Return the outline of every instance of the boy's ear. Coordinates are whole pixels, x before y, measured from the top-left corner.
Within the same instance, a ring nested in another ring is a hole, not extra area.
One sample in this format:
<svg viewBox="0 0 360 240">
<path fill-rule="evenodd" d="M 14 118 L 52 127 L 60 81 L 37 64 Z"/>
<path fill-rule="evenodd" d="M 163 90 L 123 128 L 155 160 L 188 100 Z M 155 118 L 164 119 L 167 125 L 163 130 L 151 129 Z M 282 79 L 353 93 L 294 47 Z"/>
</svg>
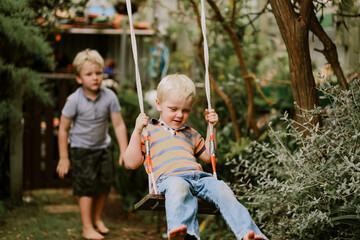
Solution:
<svg viewBox="0 0 360 240">
<path fill-rule="evenodd" d="M 159 112 L 161 112 L 161 107 L 160 102 L 158 98 L 156 98 L 156 107 Z"/>
<path fill-rule="evenodd" d="M 82 79 L 78 76 L 77 75 L 75 76 L 77 83 L 81 85 L 82 83 Z"/>
</svg>

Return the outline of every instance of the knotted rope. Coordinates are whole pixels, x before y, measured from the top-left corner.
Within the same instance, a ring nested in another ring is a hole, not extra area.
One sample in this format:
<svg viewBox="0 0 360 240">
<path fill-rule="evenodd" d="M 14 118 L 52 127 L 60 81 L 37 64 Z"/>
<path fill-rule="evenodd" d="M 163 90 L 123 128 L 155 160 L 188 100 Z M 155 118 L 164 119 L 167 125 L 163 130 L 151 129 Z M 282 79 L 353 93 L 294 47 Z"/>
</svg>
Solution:
<svg viewBox="0 0 360 240">
<path fill-rule="evenodd" d="M 205 11 L 204 0 L 201 0 L 201 25 L 204 42 L 204 50 L 205 72 L 205 88 L 208 105 L 208 110 L 212 110 L 211 103 L 211 92 L 210 88 L 209 69 L 209 54 L 207 40 L 206 34 L 206 30 Z M 215 163 L 215 150 L 214 135 L 214 131 L 213 124 L 211 123 L 209 124 L 210 138 L 210 155 L 213 171 L 213 175 L 216 179 L 217 177 Z"/>
<path fill-rule="evenodd" d="M 144 109 L 143 98 L 141 80 L 138 65 L 137 47 L 136 42 L 135 34 L 132 19 L 132 13 L 131 2 L 130 0 L 126 0 L 126 4 L 128 13 L 130 28 L 131 41 L 134 61 L 135 66 L 136 82 L 137 91 L 139 103 L 139 105 L 141 113 L 144 113 Z M 148 133 L 146 127 L 144 127 L 143 130 L 143 137 L 144 135 L 146 154 L 145 152 L 146 158 L 147 169 L 149 180 L 149 192 L 151 192 L 151 184 L 152 182 L 153 189 L 155 194 L 158 194 L 153 173 L 153 169 L 150 154 L 149 138 Z"/>
</svg>

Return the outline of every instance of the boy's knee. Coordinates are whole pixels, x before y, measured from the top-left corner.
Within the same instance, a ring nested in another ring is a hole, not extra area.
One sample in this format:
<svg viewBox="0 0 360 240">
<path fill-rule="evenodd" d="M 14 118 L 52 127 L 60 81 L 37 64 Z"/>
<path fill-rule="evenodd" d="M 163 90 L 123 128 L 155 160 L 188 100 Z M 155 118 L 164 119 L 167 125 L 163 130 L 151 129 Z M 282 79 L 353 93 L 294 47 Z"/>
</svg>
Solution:
<svg viewBox="0 0 360 240">
<path fill-rule="evenodd" d="M 172 195 L 176 195 L 179 198 L 186 198 L 190 191 L 189 186 L 187 183 L 187 182 L 180 178 L 174 178 L 169 181 L 168 186 L 167 192 Z"/>
<path fill-rule="evenodd" d="M 213 185 L 215 186 L 214 189 L 217 195 L 222 196 L 220 197 L 225 198 L 229 201 L 233 200 L 235 197 L 234 193 L 233 192 L 229 186 L 224 182 L 222 181 L 218 181 L 218 183 Z"/>
</svg>

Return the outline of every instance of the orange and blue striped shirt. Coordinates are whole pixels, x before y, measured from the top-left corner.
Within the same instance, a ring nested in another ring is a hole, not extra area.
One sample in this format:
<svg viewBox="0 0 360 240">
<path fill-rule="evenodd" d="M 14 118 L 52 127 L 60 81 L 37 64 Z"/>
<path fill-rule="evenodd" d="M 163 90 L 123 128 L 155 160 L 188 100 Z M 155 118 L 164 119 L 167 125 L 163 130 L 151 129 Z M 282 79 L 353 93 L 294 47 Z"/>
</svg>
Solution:
<svg viewBox="0 0 360 240">
<path fill-rule="evenodd" d="M 169 176 L 183 173 L 196 171 L 198 172 L 203 170 L 201 166 L 196 160 L 205 150 L 205 141 L 197 131 L 187 125 L 183 125 L 179 130 L 174 130 L 166 125 L 166 124 L 155 119 L 151 119 L 147 127 L 148 132 L 150 139 L 150 154 L 152 162 L 155 181 L 162 175 Z M 142 151 L 145 156 L 145 145 L 142 143 Z M 144 165 L 147 170 L 147 163 L 145 160 Z"/>
</svg>

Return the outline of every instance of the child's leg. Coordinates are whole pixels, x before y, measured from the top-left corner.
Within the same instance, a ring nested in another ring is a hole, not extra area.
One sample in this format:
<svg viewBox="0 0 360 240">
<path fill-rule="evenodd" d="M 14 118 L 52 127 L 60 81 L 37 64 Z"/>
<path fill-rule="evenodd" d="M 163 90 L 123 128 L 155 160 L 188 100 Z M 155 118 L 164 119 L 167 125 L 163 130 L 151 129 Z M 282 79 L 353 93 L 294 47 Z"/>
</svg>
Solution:
<svg viewBox="0 0 360 240">
<path fill-rule="evenodd" d="M 93 212 L 93 218 L 94 224 L 102 234 L 107 234 L 109 231 L 109 229 L 105 226 L 103 221 L 102 220 L 101 215 L 103 211 L 104 206 L 108 197 L 108 194 L 99 194 L 94 197 Z"/>
<path fill-rule="evenodd" d="M 256 225 L 252 219 L 248 211 L 236 198 L 232 191 L 225 182 L 216 179 L 212 177 L 202 177 L 198 182 L 197 186 L 199 190 L 198 196 L 210 202 L 214 202 L 219 209 L 224 219 L 239 240 L 241 239 L 267 239 L 262 233 Z M 255 232 L 254 238 L 252 236 L 251 231 Z"/>
<path fill-rule="evenodd" d="M 186 228 L 185 233 L 195 236 L 199 236 L 199 226 L 198 221 L 196 217 L 198 207 L 197 204 L 197 199 L 191 192 L 190 185 L 188 181 L 181 177 L 175 176 L 167 177 L 158 184 L 158 189 L 160 193 L 165 195 L 165 202 L 166 214 L 168 231 L 168 235 L 170 238 L 170 232 L 173 238 L 175 234 L 182 236 L 184 232 L 184 225 Z"/>
<path fill-rule="evenodd" d="M 79 205 L 81 214 L 82 224 L 82 236 L 87 239 L 103 239 L 104 237 L 95 230 L 92 223 L 91 212 L 92 214 L 92 209 L 93 197 L 84 196 L 80 196 L 82 197 L 79 197 Z"/>
<path fill-rule="evenodd" d="M 73 175 L 74 195 L 79 196 L 79 203 L 83 228 L 82 237 L 89 239 L 103 239 L 104 237 L 94 229 L 92 215 L 94 207 L 96 194 L 108 190 L 110 190 L 112 178 L 111 171 L 111 167 L 104 168 L 104 163 L 107 166 L 112 166 L 112 164 L 107 149 L 97 149 L 71 148 L 70 151 L 73 160 L 72 164 L 73 170 Z"/>
<path fill-rule="evenodd" d="M 94 178 L 95 182 L 93 186 L 93 190 L 95 194 L 94 198 L 93 209 L 92 208 L 93 217 L 92 219 L 94 224 L 97 228 L 102 234 L 107 234 L 110 230 L 105 226 L 101 216 L 107 199 L 108 198 L 113 179 L 112 170 L 113 163 L 111 159 L 111 155 L 108 148 L 97 150 L 97 155 L 94 155 L 94 159 L 97 161 L 93 164 L 98 168 L 96 172 L 96 178 Z"/>
</svg>

